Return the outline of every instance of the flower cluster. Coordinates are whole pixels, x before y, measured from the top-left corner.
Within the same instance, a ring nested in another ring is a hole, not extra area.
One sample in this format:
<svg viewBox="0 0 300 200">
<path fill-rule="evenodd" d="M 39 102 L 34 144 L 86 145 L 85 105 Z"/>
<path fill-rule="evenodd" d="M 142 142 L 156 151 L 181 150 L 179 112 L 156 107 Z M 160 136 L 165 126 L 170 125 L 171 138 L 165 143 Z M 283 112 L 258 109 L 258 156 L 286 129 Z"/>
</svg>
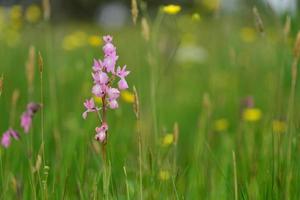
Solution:
<svg viewBox="0 0 300 200">
<path fill-rule="evenodd" d="M 26 111 L 22 114 L 21 119 L 21 126 L 24 130 L 25 133 L 28 133 L 30 128 L 32 124 L 32 119 L 34 115 L 40 108 L 40 104 L 34 103 L 32 102 L 28 104 L 27 107 Z"/>
<path fill-rule="evenodd" d="M 84 103 L 86 110 L 82 115 L 85 120 L 88 113 L 93 112 L 98 112 L 102 109 L 101 118 L 101 126 L 96 128 L 96 134 L 95 139 L 103 143 L 106 141 L 108 126 L 106 122 L 106 112 L 107 108 L 113 109 L 117 109 L 119 105 L 117 101 L 120 95 L 120 90 L 124 90 L 128 88 L 126 78 L 130 72 L 126 70 L 126 64 L 122 69 L 120 66 L 115 69 L 116 63 L 118 59 L 116 48 L 112 42 L 112 37 L 108 35 L 103 37 L 104 44 L 103 48 L 104 58 L 103 60 L 98 59 L 94 59 L 94 63 L 92 69 L 92 76 L 94 84 L 92 88 L 92 94 L 97 97 L 102 99 L 102 104 L 100 109 L 95 104 L 94 99 L 86 100 Z M 119 79 L 117 86 L 117 88 L 113 87 L 114 80 L 118 77 Z"/>
</svg>

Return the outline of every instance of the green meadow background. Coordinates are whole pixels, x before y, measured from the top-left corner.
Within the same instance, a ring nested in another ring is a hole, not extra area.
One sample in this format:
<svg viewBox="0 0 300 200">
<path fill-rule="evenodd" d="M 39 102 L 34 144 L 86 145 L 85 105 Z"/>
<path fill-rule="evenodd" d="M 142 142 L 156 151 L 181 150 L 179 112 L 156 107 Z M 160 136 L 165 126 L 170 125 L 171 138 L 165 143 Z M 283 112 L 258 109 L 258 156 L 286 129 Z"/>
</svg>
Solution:
<svg viewBox="0 0 300 200">
<path fill-rule="evenodd" d="M 10 126 L 19 132 L 22 138 L 18 141 L 13 140 L 10 148 L 0 148 L 0 199 L 300 199 L 300 178 L 299 111 L 300 92 L 296 83 L 294 98 L 291 98 L 292 64 L 297 59 L 294 50 L 299 26 L 295 17 L 290 21 L 269 12 L 260 12 L 264 31 L 259 31 L 255 25 L 258 20 L 249 6 L 242 15 L 228 16 L 213 10 L 205 14 L 189 12 L 183 8 L 178 14 L 171 15 L 159 9 L 154 13 L 141 12 L 136 25 L 130 23 L 120 30 L 106 30 L 89 22 L 70 21 L 62 23 L 53 23 L 28 17 L 29 22 L 22 16 L 0 22 L 0 73 L 3 77 L 2 93 L 0 97 L 0 133 L 5 132 Z M 128 77 L 129 91 L 121 95 L 119 109 L 108 111 L 109 137 L 107 147 L 107 164 L 101 158 L 101 145 L 94 140 L 95 128 L 100 123 L 91 113 L 85 121 L 82 117 L 84 100 L 91 97 L 91 69 L 94 58 L 103 58 L 101 36 L 111 34 L 119 56 L 118 65 L 126 65 L 131 72 Z M 20 115 L 25 111 L 27 102 L 42 102 L 44 108 L 35 115 L 30 133 L 25 135 L 20 126 Z M 34 78 L 33 91 L 29 94 L 26 67 L 30 46 L 34 46 Z M 140 119 L 135 117 L 133 85 L 138 90 Z M 41 74 L 38 65 L 38 51 L 42 57 L 44 65 Z M 12 98 L 13 94 L 17 97 L 15 107 Z M 253 105 L 244 106 L 245 99 Z M 44 137 L 44 150 L 42 143 L 42 133 Z M 145 29 L 145 19 L 148 25 Z"/>
</svg>

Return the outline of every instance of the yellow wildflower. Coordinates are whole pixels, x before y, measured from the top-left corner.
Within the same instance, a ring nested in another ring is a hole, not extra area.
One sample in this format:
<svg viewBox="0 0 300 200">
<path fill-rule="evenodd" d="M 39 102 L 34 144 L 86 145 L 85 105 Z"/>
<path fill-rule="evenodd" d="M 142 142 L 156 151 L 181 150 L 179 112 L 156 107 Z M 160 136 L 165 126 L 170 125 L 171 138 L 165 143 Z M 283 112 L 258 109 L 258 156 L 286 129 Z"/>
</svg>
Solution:
<svg viewBox="0 0 300 200">
<path fill-rule="evenodd" d="M 85 33 L 81 31 L 77 31 L 73 33 L 64 37 L 63 41 L 62 46 L 65 50 L 71 50 L 84 46 L 86 44 L 86 40 L 87 38 L 86 33 Z"/>
<path fill-rule="evenodd" d="M 77 31 L 75 32 L 71 35 L 75 38 L 76 38 L 78 46 L 82 46 L 85 45 L 87 37 L 86 33 L 82 31 Z"/>
<path fill-rule="evenodd" d="M 272 127 L 274 132 L 279 133 L 284 133 L 287 129 L 287 125 L 285 121 L 281 120 L 274 120 L 272 123 Z"/>
<path fill-rule="evenodd" d="M 95 47 L 99 47 L 102 43 L 102 41 L 100 37 L 96 35 L 91 35 L 93 36 L 89 36 L 88 41 L 89 45 Z"/>
<path fill-rule="evenodd" d="M 195 21 L 201 21 L 201 17 L 199 13 L 193 13 L 192 16 L 192 20 Z"/>
<path fill-rule="evenodd" d="M 122 90 L 121 95 L 122 100 L 123 100 L 128 103 L 134 103 L 135 98 L 133 93 L 128 91 L 123 91 Z"/>
<path fill-rule="evenodd" d="M 169 180 L 170 176 L 170 174 L 168 170 L 160 170 L 159 175 L 159 179 L 163 181 L 165 181 Z"/>
<path fill-rule="evenodd" d="M 64 37 L 62 44 L 63 49 L 67 50 L 71 50 L 76 48 L 76 42 L 73 37 L 69 36 L 65 36 L 67 37 Z"/>
<path fill-rule="evenodd" d="M 170 15 L 174 15 L 180 12 L 181 10 L 181 6 L 179 5 L 170 4 L 170 5 L 163 6 L 163 12 Z"/>
<path fill-rule="evenodd" d="M 163 139 L 162 141 L 162 145 L 164 146 L 168 146 L 172 144 L 174 141 L 174 135 L 171 133 L 167 134 L 166 134 Z"/>
<path fill-rule="evenodd" d="M 215 11 L 219 9 L 220 5 L 220 0 L 203 0 L 202 2 L 204 7 L 208 10 L 211 11 Z"/>
<path fill-rule="evenodd" d="M 253 28 L 249 27 L 246 27 L 242 28 L 240 32 L 240 36 L 243 41 L 247 43 L 251 43 L 255 41 L 256 37 L 256 32 Z"/>
<path fill-rule="evenodd" d="M 40 7 L 37 5 L 33 4 L 28 7 L 27 8 L 25 12 L 25 17 L 27 21 L 31 23 L 35 23 L 39 21 L 41 18 L 42 13 Z"/>
<path fill-rule="evenodd" d="M 216 120 L 214 123 L 214 130 L 218 132 L 226 131 L 228 129 L 229 125 L 228 120 L 224 118 L 223 118 Z"/>
<path fill-rule="evenodd" d="M 246 121 L 253 122 L 257 121 L 261 119 L 262 113 L 260 109 L 256 108 L 248 108 L 244 110 L 243 115 L 243 119 Z"/>
<path fill-rule="evenodd" d="M 11 7 L 10 13 L 10 17 L 12 20 L 16 20 L 21 19 L 22 15 L 22 9 L 20 5 L 15 5 Z"/>
</svg>

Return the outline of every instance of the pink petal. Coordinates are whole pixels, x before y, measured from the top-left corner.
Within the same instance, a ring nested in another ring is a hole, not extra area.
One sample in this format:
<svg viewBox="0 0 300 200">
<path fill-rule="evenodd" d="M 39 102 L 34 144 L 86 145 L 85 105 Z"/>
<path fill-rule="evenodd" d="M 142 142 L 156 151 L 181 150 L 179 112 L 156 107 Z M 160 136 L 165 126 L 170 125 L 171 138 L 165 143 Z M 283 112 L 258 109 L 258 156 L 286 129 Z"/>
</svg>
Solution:
<svg viewBox="0 0 300 200">
<path fill-rule="evenodd" d="M 123 90 L 128 89 L 128 85 L 126 80 L 123 78 L 122 77 L 118 83 L 118 86 L 120 90 Z"/>
</svg>

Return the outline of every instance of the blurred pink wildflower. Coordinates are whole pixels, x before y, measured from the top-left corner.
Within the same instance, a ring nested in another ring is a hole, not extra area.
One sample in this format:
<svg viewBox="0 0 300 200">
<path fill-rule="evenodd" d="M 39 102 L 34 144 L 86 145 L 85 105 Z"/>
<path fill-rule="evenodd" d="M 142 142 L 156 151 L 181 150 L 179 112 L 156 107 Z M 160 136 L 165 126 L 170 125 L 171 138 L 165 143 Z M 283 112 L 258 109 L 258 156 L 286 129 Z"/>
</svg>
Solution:
<svg viewBox="0 0 300 200">
<path fill-rule="evenodd" d="M 32 123 L 32 118 L 30 114 L 29 114 L 27 111 L 23 113 L 21 117 L 21 126 L 24 130 L 25 133 L 28 133 Z"/>
<path fill-rule="evenodd" d="M 31 127 L 32 123 L 32 119 L 35 113 L 40 109 L 41 105 L 37 103 L 32 102 L 28 104 L 27 107 L 26 111 L 21 115 L 21 126 L 24 130 L 25 133 L 28 133 Z"/>
<path fill-rule="evenodd" d="M 11 138 L 14 138 L 15 140 L 19 140 L 20 136 L 19 138 L 19 133 L 11 128 L 10 128 L 5 132 L 3 134 L 1 140 L 1 144 L 3 147 L 8 148 L 10 146 L 11 142 Z"/>
</svg>

